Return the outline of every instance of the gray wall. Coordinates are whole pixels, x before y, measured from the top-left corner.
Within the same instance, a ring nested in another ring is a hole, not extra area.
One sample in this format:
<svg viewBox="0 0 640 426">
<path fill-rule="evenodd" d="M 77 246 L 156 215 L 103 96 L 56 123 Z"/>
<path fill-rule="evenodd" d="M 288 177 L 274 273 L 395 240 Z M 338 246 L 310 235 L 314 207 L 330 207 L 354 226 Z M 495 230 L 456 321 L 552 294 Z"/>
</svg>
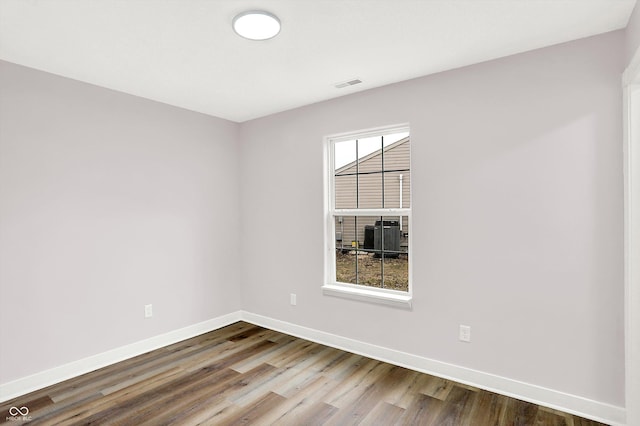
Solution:
<svg viewBox="0 0 640 426">
<path fill-rule="evenodd" d="M 239 186 L 235 183 L 238 172 L 237 124 L 63 78 L 0 61 L 0 301 L 0 384 L 101 352 L 226 314 L 240 309 L 238 248 L 239 234 Z M 143 319 L 143 304 L 153 303 L 155 316 L 149 320 Z"/>
<path fill-rule="evenodd" d="M 640 46 L 640 4 L 637 3 L 631 16 L 627 27 L 625 31 L 626 33 L 626 64 L 630 63 L 634 54 Z"/>
<path fill-rule="evenodd" d="M 623 222 L 620 77 L 624 64 L 624 32 L 620 31 L 355 94 L 245 123 L 240 128 L 242 168 L 241 183 L 242 258 L 248 261 L 242 271 L 243 308 L 247 311 L 390 348 L 620 406 L 624 405 L 623 308 Z M 414 285 L 414 308 L 408 311 L 321 295 L 323 268 L 323 136 L 333 134 L 407 122 L 411 124 Z M 466 345 L 457 341 L 458 324 L 472 325 L 474 342 Z M 289 305 L 289 293 L 297 293 L 297 306 Z"/>
</svg>

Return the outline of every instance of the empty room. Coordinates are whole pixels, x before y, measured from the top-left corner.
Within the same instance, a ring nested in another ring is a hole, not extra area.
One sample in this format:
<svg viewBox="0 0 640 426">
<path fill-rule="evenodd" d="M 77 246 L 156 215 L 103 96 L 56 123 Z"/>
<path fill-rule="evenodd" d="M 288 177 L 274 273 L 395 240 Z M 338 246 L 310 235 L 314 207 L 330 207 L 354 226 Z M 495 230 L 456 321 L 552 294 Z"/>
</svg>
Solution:
<svg viewBox="0 0 640 426">
<path fill-rule="evenodd" d="M 556 425 L 640 426 L 640 7 L 635 0 L 49 0 L 0 0 L 0 423 L 46 425 Z"/>
</svg>

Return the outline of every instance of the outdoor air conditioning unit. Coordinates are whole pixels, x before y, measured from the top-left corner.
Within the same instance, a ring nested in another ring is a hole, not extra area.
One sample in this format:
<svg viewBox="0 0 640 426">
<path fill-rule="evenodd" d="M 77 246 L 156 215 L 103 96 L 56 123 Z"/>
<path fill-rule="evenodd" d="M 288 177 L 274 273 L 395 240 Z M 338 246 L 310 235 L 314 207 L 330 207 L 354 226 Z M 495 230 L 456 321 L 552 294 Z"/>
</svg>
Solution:
<svg viewBox="0 0 640 426">
<path fill-rule="evenodd" d="M 383 220 L 385 221 L 376 221 L 373 231 L 373 248 L 375 251 L 375 256 L 380 257 L 384 249 L 384 258 L 395 258 L 399 257 L 400 247 L 400 232 L 399 221 Z M 366 240 L 366 227 L 365 229 L 365 242 Z"/>
</svg>

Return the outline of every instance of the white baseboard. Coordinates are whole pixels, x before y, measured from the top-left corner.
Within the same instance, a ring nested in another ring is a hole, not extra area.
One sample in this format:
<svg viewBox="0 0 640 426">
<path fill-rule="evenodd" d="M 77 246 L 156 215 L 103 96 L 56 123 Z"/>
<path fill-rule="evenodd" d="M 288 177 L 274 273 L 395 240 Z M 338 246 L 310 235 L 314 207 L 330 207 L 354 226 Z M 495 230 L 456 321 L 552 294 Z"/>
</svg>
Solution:
<svg viewBox="0 0 640 426">
<path fill-rule="evenodd" d="M 241 310 L 222 316 L 140 341 L 72 362 L 0 385 L 0 403 L 28 393 L 98 369 L 177 342 L 223 327 L 241 320 Z"/>
<path fill-rule="evenodd" d="M 390 349 L 286 322 L 243 311 L 240 315 L 244 321 L 267 328 L 368 357 L 486 390 L 587 418 L 609 424 L 619 426 L 625 425 L 626 410 L 622 407 L 615 406 L 554 390 L 487 373 L 450 364 Z"/>
<path fill-rule="evenodd" d="M 624 408 L 491 374 L 450 364 L 387 348 L 243 311 L 238 311 L 105 352 L 6 383 L 0 385 L 0 403 L 25 394 L 115 363 L 225 326 L 241 320 L 298 337 L 386 362 L 493 392 L 613 425 L 624 426 L 626 412 Z"/>
</svg>

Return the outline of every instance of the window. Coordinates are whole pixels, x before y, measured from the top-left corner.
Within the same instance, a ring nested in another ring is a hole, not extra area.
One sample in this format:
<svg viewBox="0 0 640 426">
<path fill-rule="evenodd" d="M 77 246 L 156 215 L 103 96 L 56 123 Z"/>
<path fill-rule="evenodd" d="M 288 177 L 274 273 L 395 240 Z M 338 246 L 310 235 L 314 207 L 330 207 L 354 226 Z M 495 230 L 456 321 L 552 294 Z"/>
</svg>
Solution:
<svg viewBox="0 0 640 426">
<path fill-rule="evenodd" d="M 371 300 L 387 304 L 410 306 L 411 284 L 411 255 L 410 244 L 411 210 L 410 137 L 408 127 L 397 127 L 327 138 L 328 168 L 326 259 L 326 280 L 323 288 L 326 294 Z"/>
</svg>

